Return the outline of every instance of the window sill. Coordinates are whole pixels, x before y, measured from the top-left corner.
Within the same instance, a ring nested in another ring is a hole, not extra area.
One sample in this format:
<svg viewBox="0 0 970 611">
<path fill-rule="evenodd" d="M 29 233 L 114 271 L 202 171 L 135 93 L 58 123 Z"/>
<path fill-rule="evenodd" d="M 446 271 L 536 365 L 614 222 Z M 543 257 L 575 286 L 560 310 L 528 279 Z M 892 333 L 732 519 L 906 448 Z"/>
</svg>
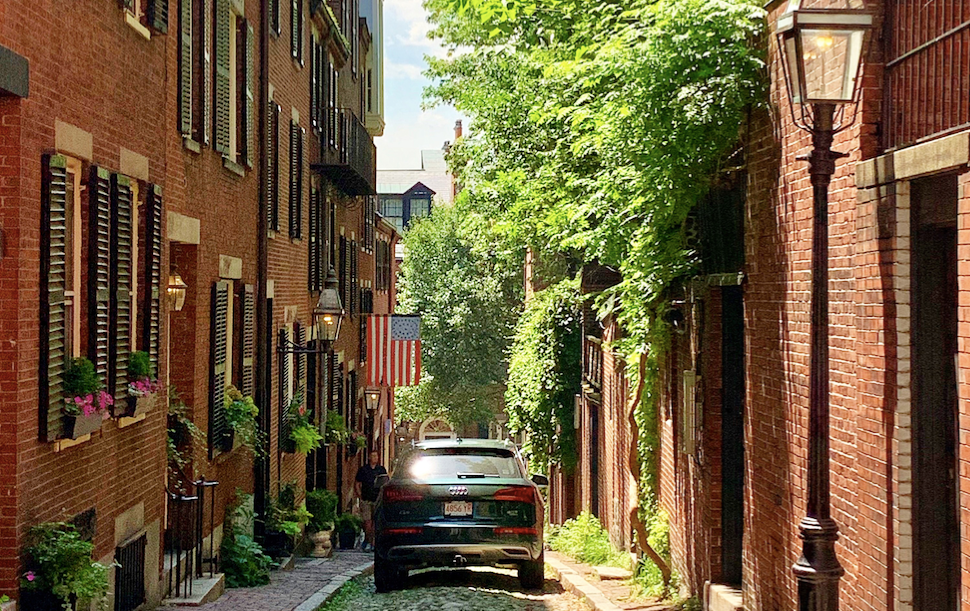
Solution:
<svg viewBox="0 0 970 611">
<path fill-rule="evenodd" d="M 226 157 L 223 157 L 223 165 L 226 169 L 240 177 L 245 177 L 246 174 L 245 169 L 243 166 L 237 163 Z"/>
<path fill-rule="evenodd" d="M 147 40 L 151 40 L 151 33 L 149 29 L 141 23 L 137 17 L 129 11 L 125 11 L 125 18 L 126 24 Z"/>
<path fill-rule="evenodd" d="M 303 238 L 295 237 L 290 237 L 290 242 L 293 244 L 301 244 L 303 240 L 301 239 Z"/>
<path fill-rule="evenodd" d="M 183 146 L 188 150 L 194 153 L 199 154 L 201 153 L 201 144 L 191 138 L 187 136 L 183 136 Z"/>
<path fill-rule="evenodd" d="M 62 439 L 54 442 L 54 452 L 58 453 L 73 447 L 75 447 L 91 440 L 91 433 L 75 439 Z"/>
<path fill-rule="evenodd" d="M 268 229 L 267 234 L 268 238 L 273 239 L 277 238 L 277 231 L 272 229 Z"/>
<path fill-rule="evenodd" d="M 147 414 L 143 413 L 135 417 L 122 417 L 118 418 L 118 428 L 120 429 L 128 427 L 143 421 L 147 419 Z"/>
</svg>

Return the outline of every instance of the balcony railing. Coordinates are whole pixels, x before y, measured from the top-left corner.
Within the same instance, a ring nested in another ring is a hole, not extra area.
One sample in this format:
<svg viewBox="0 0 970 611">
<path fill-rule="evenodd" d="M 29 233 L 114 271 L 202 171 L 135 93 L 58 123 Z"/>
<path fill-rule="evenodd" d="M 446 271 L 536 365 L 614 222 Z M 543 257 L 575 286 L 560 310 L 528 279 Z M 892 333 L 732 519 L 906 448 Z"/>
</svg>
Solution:
<svg viewBox="0 0 970 611">
<path fill-rule="evenodd" d="M 343 108 L 337 110 L 335 120 L 329 123 L 336 128 L 332 145 L 324 143 L 320 162 L 312 167 L 329 179 L 347 195 L 355 196 L 372 195 L 376 194 L 376 148 L 372 138 L 362 123 L 350 109 Z"/>
</svg>

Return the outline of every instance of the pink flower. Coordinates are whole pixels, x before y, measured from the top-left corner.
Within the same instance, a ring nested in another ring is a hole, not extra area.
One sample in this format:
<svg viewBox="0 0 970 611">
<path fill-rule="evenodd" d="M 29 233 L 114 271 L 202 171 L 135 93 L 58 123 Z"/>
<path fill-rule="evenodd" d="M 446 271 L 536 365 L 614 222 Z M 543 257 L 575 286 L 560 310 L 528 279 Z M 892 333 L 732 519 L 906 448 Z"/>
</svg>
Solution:
<svg viewBox="0 0 970 611">
<path fill-rule="evenodd" d="M 305 405 L 300 405 L 298 409 L 298 411 L 301 416 L 305 416 L 307 412 L 307 409 Z"/>
<path fill-rule="evenodd" d="M 33 582 L 36 578 L 36 574 L 32 571 L 28 571 L 25 575 L 26 580 L 30 582 Z"/>
</svg>

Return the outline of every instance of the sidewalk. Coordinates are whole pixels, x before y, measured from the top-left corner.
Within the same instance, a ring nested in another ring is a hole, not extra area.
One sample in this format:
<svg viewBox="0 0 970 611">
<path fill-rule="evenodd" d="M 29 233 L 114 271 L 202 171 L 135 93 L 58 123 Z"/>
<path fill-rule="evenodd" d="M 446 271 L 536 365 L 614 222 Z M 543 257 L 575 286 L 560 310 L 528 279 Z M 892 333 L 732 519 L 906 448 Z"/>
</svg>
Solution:
<svg viewBox="0 0 970 611">
<path fill-rule="evenodd" d="M 194 608 L 206 611 L 295 611 L 312 611 L 323 602 L 325 593 L 334 591 L 347 580 L 372 568 L 373 554 L 356 551 L 343 551 L 335 550 L 332 559 L 297 558 L 293 570 L 271 572 L 271 584 L 254 588 L 241 588 L 227 589 L 224 595 L 214 602 Z M 187 607 L 162 606 L 158 611 L 185 611 Z"/>
<path fill-rule="evenodd" d="M 546 563 L 552 570 L 556 578 L 566 590 L 581 598 L 587 606 L 595 611 L 669 611 L 673 606 L 670 601 L 661 601 L 654 599 L 630 600 L 632 589 L 624 580 L 600 580 L 593 566 L 577 562 L 566 556 L 546 549 L 545 555 Z"/>
</svg>

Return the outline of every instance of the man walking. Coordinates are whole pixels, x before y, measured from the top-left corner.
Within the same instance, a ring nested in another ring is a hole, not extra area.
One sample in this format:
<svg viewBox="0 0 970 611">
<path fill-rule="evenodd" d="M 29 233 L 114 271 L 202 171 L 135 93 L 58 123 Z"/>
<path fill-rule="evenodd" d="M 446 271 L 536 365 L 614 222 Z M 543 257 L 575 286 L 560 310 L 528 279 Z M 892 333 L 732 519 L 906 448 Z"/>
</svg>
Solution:
<svg viewBox="0 0 970 611">
<path fill-rule="evenodd" d="M 356 495 L 361 501 L 361 517 L 364 523 L 365 539 L 362 547 L 362 551 L 372 551 L 374 543 L 373 522 L 373 509 L 379 490 L 376 485 L 377 476 L 388 474 L 386 470 L 379 462 L 379 454 L 376 450 L 372 450 L 369 455 L 369 462 L 358 469 L 355 480 L 355 489 Z"/>
</svg>

